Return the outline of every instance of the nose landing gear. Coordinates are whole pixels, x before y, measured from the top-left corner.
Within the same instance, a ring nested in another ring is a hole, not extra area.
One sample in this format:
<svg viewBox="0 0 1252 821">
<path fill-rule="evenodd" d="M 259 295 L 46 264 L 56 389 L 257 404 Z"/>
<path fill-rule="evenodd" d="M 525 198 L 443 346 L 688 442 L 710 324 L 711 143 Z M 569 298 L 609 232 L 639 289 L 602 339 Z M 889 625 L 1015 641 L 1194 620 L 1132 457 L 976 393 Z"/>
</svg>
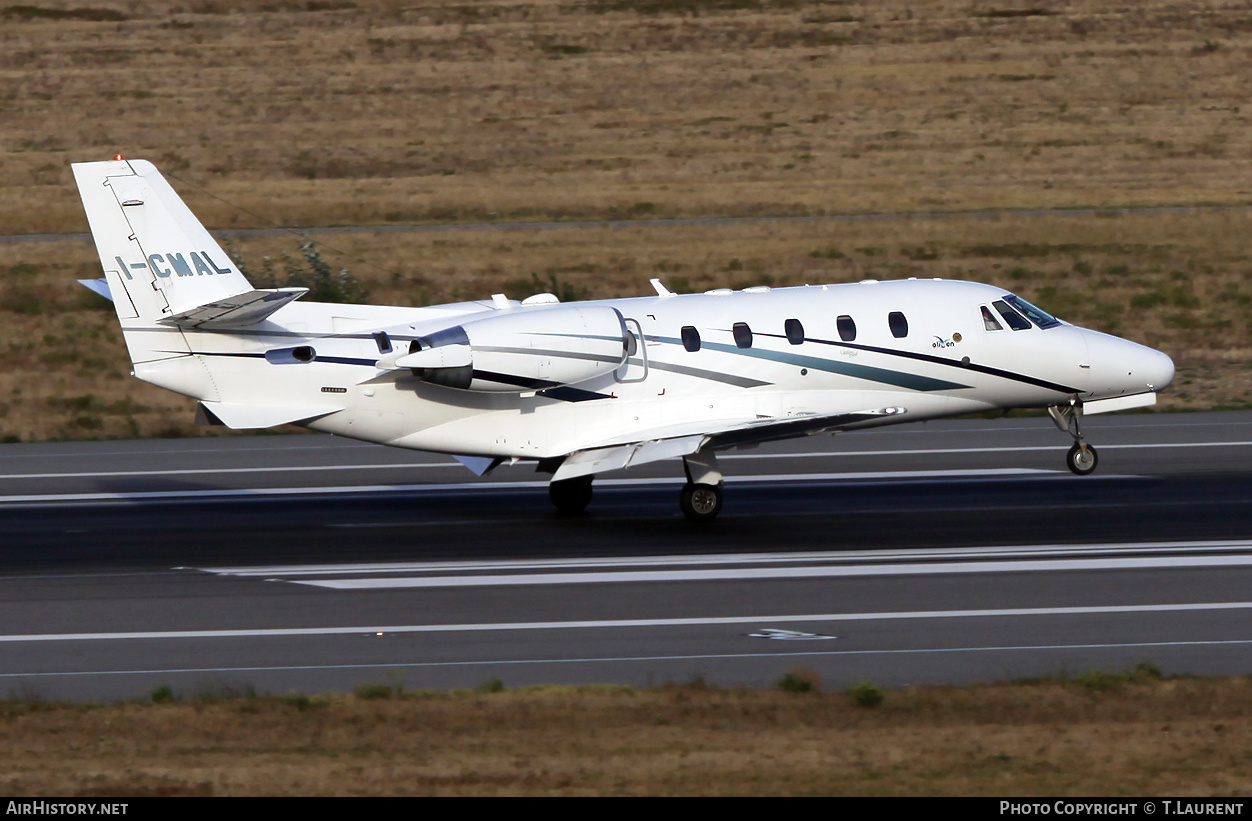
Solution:
<svg viewBox="0 0 1252 821">
<path fill-rule="evenodd" d="M 1068 405 L 1049 406 L 1048 412 L 1058 429 L 1071 435 L 1074 439 L 1074 443 L 1067 454 L 1066 461 L 1067 466 L 1075 475 L 1088 475 L 1096 469 L 1098 462 L 1098 454 L 1095 448 L 1087 444 L 1081 432 L 1080 425 L 1083 409 L 1081 400 L 1074 399 Z"/>
</svg>

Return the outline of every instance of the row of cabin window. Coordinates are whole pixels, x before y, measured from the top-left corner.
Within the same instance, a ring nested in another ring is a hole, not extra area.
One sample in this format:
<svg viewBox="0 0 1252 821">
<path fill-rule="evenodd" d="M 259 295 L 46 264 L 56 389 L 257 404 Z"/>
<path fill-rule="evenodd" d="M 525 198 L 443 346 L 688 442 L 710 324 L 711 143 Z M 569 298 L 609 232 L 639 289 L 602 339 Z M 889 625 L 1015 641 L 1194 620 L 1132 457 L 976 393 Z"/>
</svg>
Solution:
<svg viewBox="0 0 1252 821">
<path fill-rule="evenodd" d="M 739 322 L 732 325 L 732 333 L 736 346 L 741 349 L 753 347 L 753 332 L 747 323 Z M 850 342 L 856 340 L 857 330 L 855 322 L 851 316 L 841 315 L 836 318 L 836 328 L 841 341 Z M 797 319 L 787 319 L 784 324 L 785 337 L 792 346 L 801 344 L 806 340 L 802 323 Z M 690 352 L 698 351 L 702 345 L 699 331 L 693 326 L 682 326 L 681 331 L 681 338 L 684 348 Z M 902 338 L 908 335 L 908 323 L 906 317 L 900 312 L 891 312 L 888 316 L 888 325 L 894 337 Z"/>
</svg>

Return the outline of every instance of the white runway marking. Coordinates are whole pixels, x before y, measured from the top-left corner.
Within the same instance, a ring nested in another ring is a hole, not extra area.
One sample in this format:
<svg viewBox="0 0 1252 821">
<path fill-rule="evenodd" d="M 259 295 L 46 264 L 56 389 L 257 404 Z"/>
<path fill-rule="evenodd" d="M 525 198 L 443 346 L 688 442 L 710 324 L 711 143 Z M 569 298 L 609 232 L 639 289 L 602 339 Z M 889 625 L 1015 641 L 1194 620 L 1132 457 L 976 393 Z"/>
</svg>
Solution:
<svg viewBox="0 0 1252 821">
<path fill-rule="evenodd" d="M 781 579 L 807 579 L 849 577 L 1030 572 L 1052 571 L 1202 567 L 1252 567 L 1252 556 L 1228 556 L 1094 558 L 938 563 L 887 564 L 848 566 L 809 566 L 778 568 L 764 567 L 753 568 L 522 574 L 364 578 L 313 580 L 292 580 L 292 583 L 340 590 L 442 588 L 484 586 L 505 586 L 714 581 Z"/>
<path fill-rule="evenodd" d="M 881 450 L 852 450 L 833 452 L 825 452 L 774 454 L 737 454 L 719 455 L 718 459 L 764 459 L 846 457 L 850 456 L 945 455 L 967 453 L 1054 452 L 1064 449 L 1055 445 L 1040 446 L 980 447 Z M 1226 442 L 1176 443 L 1098 444 L 1098 450 L 1216 447 L 1229 447 L 1252 446 L 1252 441 L 1232 441 Z"/>
<path fill-rule="evenodd" d="M 956 618 L 986 618 L 1137 613 L 1161 613 L 1252 609 L 1252 602 L 1201 603 L 963 610 L 917 611 L 859 613 L 641 619 L 410 625 L 374 625 L 342 627 L 203 630 L 0 635 L 0 643 L 18 643 L 68 641 L 164 640 L 169 639 L 243 638 L 322 636 L 367 636 L 395 634 L 446 633 L 615 628 L 652 628 L 692 626 L 799 624 L 803 623 Z"/>
<path fill-rule="evenodd" d="M 1252 552 L 1252 540 L 1211 540 L 1196 541 L 1024 545 L 833 551 L 812 551 L 781 553 L 741 553 L 693 555 L 623 556 L 598 558 L 352 563 L 228 567 L 174 568 L 178 570 L 192 569 L 219 575 L 258 577 L 410 572 L 495 571 L 621 567 L 692 566 L 738 564 L 779 564 L 825 562 L 845 564 L 857 562 L 892 562 L 904 559 L 938 562 L 954 559 L 1035 557 L 1130 553 L 1148 555 L 1156 553 L 1201 552 Z"/>
</svg>

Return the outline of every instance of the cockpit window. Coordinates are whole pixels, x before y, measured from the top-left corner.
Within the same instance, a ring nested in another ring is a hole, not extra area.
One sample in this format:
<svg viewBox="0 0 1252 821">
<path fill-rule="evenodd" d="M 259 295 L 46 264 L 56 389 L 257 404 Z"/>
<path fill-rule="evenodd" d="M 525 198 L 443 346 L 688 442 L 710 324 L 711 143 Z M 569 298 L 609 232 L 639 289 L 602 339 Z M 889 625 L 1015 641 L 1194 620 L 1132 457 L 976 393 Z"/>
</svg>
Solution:
<svg viewBox="0 0 1252 821">
<path fill-rule="evenodd" d="M 1003 330 L 1003 327 L 988 308 L 987 306 L 979 306 L 986 331 L 998 331 Z"/>
<path fill-rule="evenodd" d="M 996 300 L 992 304 L 1003 317 L 1009 326 L 1015 331 L 1025 330 L 1031 327 L 1031 323 L 1021 315 L 1015 311 L 1005 302 L 1001 300 Z"/>
<path fill-rule="evenodd" d="M 1011 305 L 1041 329 L 1049 328 L 1062 324 L 1059 320 L 1025 300 L 1014 295 L 1005 295 L 1004 301 Z"/>
</svg>

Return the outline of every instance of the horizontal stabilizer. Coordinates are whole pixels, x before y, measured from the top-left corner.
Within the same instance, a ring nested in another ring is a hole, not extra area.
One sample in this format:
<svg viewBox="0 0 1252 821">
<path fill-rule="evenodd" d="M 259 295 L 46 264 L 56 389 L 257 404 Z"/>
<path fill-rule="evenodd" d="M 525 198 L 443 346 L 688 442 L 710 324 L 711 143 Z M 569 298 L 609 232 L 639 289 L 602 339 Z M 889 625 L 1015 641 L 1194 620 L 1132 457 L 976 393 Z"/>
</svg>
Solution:
<svg viewBox="0 0 1252 821">
<path fill-rule="evenodd" d="M 80 284 L 99 295 L 111 301 L 113 298 L 106 278 L 101 278 L 95 279 L 85 279 L 77 280 Z"/>
<path fill-rule="evenodd" d="M 208 329 L 245 327 L 259 323 L 281 308 L 307 293 L 308 288 L 281 288 L 254 290 L 217 300 L 180 313 L 176 315 L 158 320 L 162 324 L 175 325 L 180 327 Z"/>
<path fill-rule="evenodd" d="M 196 425 L 223 425 L 232 429 L 258 429 L 271 427 L 283 424 L 305 422 L 337 412 L 342 408 L 330 407 L 306 407 L 272 406 L 202 401 L 197 406 L 195 421 Z"/>
</svg>

